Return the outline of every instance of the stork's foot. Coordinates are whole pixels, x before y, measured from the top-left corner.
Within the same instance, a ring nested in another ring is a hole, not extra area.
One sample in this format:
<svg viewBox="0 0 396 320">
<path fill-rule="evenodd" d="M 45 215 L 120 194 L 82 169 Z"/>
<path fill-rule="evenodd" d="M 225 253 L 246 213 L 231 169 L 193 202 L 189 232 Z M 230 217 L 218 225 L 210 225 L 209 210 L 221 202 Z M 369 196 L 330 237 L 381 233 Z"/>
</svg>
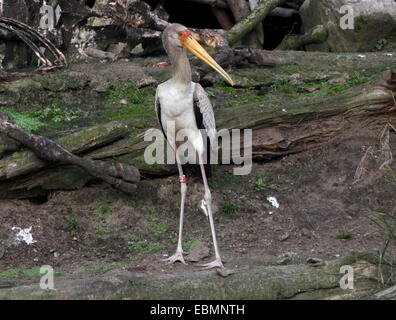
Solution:
<svg viewBox="0 0 396 320">
<path fill-rule="evenodd" d="M 215 268 L 224 268 L 223 264 L 220 258 L 217 259 L 207 264 L 200 265 L 201 268 L 205 270 Z"/>
<path fill-rule="evenodd" d="M 167 265 L 172 264 L 176 262 L 180 262 L 186 265 L 186 264 L 185 260 L 184 262 L 183 251 L 176 251 L 174 255 L 170 256 L 169 258 L 163 259 L 164 263 L 165 261 Z"/>
</svg>

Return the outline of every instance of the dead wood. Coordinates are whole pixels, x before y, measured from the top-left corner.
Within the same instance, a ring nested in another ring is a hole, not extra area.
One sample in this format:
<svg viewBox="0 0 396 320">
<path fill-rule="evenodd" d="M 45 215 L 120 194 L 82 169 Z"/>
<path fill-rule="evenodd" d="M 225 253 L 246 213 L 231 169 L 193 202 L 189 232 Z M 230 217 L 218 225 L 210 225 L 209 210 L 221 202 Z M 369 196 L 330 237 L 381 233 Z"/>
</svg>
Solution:
<svg viewBox="0 0 396 320">
<path fill-rule="evenodd" d="M 117 55 L 111 52 L 107 52 L 102 50 L 100 50 L 93 48 L 89 47 L 82 50 L 86 55 L 96 58 L 114 60 L 116 56 Z"/>
<path fill-rule="evenodd" d="M 139 182 L 140 178 L 139 170 L 132 166 L 119 163 L 113 165 L 105 162 L 76 156 L 55 142 L 44 137 L 35 135 L 24 130 L 11 122 L 5 113 L 0 113 L 0 128 L 1 132 L 32 150 L 38 158 L 49 163 L 58 163 L 70 165 L 75 165 L 80 167 L 87 171 L 90 175 L 106 182 L 116 188 L 124 192 L 132 193 L 136 187 L 135 183 Z"/>
<path fill-rule="evenodd" d="M 244 0 L 226 0 L 227 3 L 237 23 L 251 14 L 251 11 L 248 3 Z M 261 48 L 262 46 L 258 35 L 261 30 L 257 30 L 258 26 L 250 32 L 245 35 L 242 39 L 242 43 L 246 44 L 248 47 L 255 48 Z"/>
<path fill-rule="evenodd" d="M 318 44 L 322 43 L 326 41 L 328 37 L 328 32 L 323 25 L 319 25 L 309 30 L 305 35 L 295 35 L 286 37 L 276 49 L 277 50 L 297 50 L 301 49 L 305 46 L 311 44 Z"/>
<path fill-rule="evenodd" d="M 262 0 L 253 11 L 250 15 L 239 22 L 231 29 L 226 32 L 226 38 L 231 46 L 234 44 L 254 29 L 257 25 L 259 23 L 274 9 L 286 1 L 287 0 Z"/>
<path fill-rule="evenodd" d="M 14 19 L 8 18 L 0 17 L 0 29 L 6 30 L 10 33 L 14 34 L 29 47 L 30 47 L 37 57 L 42 64 L 42 66 L 38 69 L 43 70 L 47 70 L 55 68 L 60 68 L 68 65 L 65 57 L 63 54 L 54 44 L 31 27 L 26 24 Z M 50 57 L 46 53 L 47 50 L 52 56 L 52 62 Z"/>
<path fill-rule="evenodd" d="M 223 28 L 225 30 L 229 30 L 232 28 L 233 24 L 227 13 L 224 9 L 215 7 L 212 7 L 211 10 L 213 14 L 216 18 L 222 29 Z"/>
<path fill-rule="evenodd" d="M 365 121 L 386 121 L 395 111 L 394 93 L 396 86 L 396 72 L 388 70 L 370 82 L 334 96 L 313 98 L 307 101 L 295 101 L 284 111 L 277 106 L 273 109 L 269 105 L 265 108 L 254 102 L 231 108 L 216 109 L 217 129 L 249 128 L 253 129 L 253 159 L 257 161 L 268 160 L 320 146 L 354 124 L 360 125 Z M 45 194 L 48 190 L 73 189 L 82 187 L 93 178 L 84 170 L 76 171 L 75 166 L 65 165 L 73 162 L 51 163 L 43 161 L 48 155 L 37 156 L 27 149 L 12 153 L 18 146 L 10 144 L 4 147 L 9 150 L 0 161 L 0 197 L 23 198 Z M 56 140 L 56 144 L 64 146 L 69 152 L 95 160 L 132 164 L 138 168 L 142 174 L 153 176 L 166 175 L 176 172 L 175 166 L 165 165 L 147 165 L 144 161 L 143 155 L 148 142 L 143 141 L 143 129 L 138 129 L 124 121 L 118 121 L 81 130 Z M 116 169 L 110 169 L 110 179 L 115 179 L 113 174 Z M 85 164 L 77 161 L 74 163 L 81 166 Z M 140 120 L 136 118 L 132 121 L 136 123 Z M 155 123 L 155 114 L 151 120 Z"/>
</svg>

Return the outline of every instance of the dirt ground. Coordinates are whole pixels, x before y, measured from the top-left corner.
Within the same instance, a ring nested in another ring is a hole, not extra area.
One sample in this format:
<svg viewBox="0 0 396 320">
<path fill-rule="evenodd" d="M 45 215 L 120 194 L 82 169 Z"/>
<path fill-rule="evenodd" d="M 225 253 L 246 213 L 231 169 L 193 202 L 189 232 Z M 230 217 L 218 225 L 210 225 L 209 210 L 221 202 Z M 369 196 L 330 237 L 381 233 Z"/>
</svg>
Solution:
<svg viewBox="0 0 396 320">
<path fill-rule="evenodd" d="M 379 169 L 384 160 L 378 138 L 384 126 L 374 123 L 362 124 L 343 133 L 318 149 L 310 150 L 265 163 L 254 163 L 251 174 L 246 176 L 233 176 L 231 166 L 217 166 L 210 181 L 216 209 L 215 221 L 219 245 L 227 267 L 234 267 L 258 259 L 273 264 L 304 263 L 309 258 L 331 259 L 343 255 L 352 250 L 365 251 L 374 251 L 380 248 L 383 238 L 377 227 L 370 219 L 373 210 L 391 210 L 395 204 L 395 188 L 384 170 Z M 180 200 L 178 176 L 170 176 L 165 178 L 142 181 L 135 195 L 131 196 L 119 192 L 103 184 L 89 186 L 81 190 L 56 192 L 41 201 L 17 200 L 0 200 L 0 278 L 7 276 L 6 270 L 30 270 L 43 265 L 50 265 L 58 272 L 70 275 L 85 273 L 103 272 L 114 267 L 123 267 L 129 270 L 149 274 L 173 274 L 189 269 L 199 270 L 196 265 L 213 260 L 213 252 L 207 218 L 197 207 L 204 191 L 199 178 L 189 178 L 184 228 L 185 250 L 195 242 L 202 241 L 210 248 L 210 256 L 196 263 L 165 265 L 161 260 L 174 251 L 176 247 Z M 31 228 L 34 243 L 29 245 L 15 240 L 17 231 L 12 227 Z M 266 197 L 275 197 L 279 203 L 279 208 L 272 206 Z M 395 134 L 390 141 L 393 149 L 395 145 Z"/>
</svg>

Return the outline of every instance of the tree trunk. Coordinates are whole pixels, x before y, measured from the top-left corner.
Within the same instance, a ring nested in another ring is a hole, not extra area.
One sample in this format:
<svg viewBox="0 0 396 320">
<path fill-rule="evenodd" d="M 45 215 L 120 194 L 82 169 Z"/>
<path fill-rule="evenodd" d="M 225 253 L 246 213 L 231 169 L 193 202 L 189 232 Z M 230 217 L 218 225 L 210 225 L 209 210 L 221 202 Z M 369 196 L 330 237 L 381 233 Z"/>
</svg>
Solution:
<svg viewBox="0 0 396 320">
<path fill-rule="evenodd" d="M 257 25 L 259 23 L 274 9 L 287 0 L 262 0 L 255 9 L 250 15 L 239 22 L 230 30 L 226 34 L 226 38 L 231 46 L 234 44 L 240 39 L 253 30 Z"/>
<path fill-rule="evenodd" d="M 228 7 L 229 7 L 237 23 L 248 16 L 251 12 L 251 11 L 248 4 L 245 0 L 227 0 Z M 260 48 L 262 47 L 259 39 L 256 30 L 254 30 L 242 37 L 242 44 L 244 44 L 251 48 Z"/>
<path fill-rule="evenodd" d="M 211 10 L 213 14 L 216 18 L 222 29 L 226 30 L 230 30 L 232 28 L 233 24 L 230 19 L 225 10 L 220 8 L 214 7 L 212 7 Z"/>
<path fill-rule="evenodd" d="M 313 266 L 308 264 L 279 266 L 269 266 L 257 263 L 252 266 L 246 265 L 235 270 L 236 272 L 225 278 L 221 278 L 216 272 L 180 272 L 172 276 L 139 274 L 120 269 L 110 271 L 103 275 L 91 276 L 83 278 L 73 277 L 57 277 L 56 290 L 41 290 L 37 284 L 29 285 L 13 284 L 11 280 L 0 284 L 0 299 L 10 299 L 14 300 L 25 299 L 65 300 L 76 299 L 134 299 L 168 299 L 175 300 L 188 298 L 193 299 L 216 300 L 220 299 L 241 300 L 258 299 L 262 300 L 277 299 L 290 299 L 302 296 L 309 299 L 316 299 L 336 297 L 350 299 L 356 298 L 370 290 L 375 289 L 378 285 L 374 279 L 376 268 L 376 258 L 364 253 L 354 253 L 344 257 L 328 261 L 321 266 Z M 343 276 L 340 272 L 340 268 L 345 265 L 349 265 L 354 268 L 356 290 L 344 290 L 340 288 L 340 281 Z"/>
</svg>

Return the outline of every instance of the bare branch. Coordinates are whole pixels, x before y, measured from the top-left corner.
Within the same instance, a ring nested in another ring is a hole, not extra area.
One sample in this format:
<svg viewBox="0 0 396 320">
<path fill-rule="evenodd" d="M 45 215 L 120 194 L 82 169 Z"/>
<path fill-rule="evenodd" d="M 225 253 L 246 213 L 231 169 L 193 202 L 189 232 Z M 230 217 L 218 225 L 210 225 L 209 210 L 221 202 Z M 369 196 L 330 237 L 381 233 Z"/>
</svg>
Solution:
<svg viewBox="0 0 396 320">
<path fill-rule="evenodd" d="M 53 141 L 41 136 L 35 135 L 24 130 L 11 122 L 6 114 L 0 112 L 0 132 L 4 133 L 9 137 L 21 143 L 26 146 L 34 152 L 38 158 L 47 162 L 53 163 L 59 162 L 65 164 L 69 164 L 76 165 L 84 169 L 91 175 L 108 183 L 119 190 L 131 193 L 136 189 L 135 183 L 140 182 L 140 174 L 138 169 L 132 166 L 119 163 L 112 165 L 102 161 L 79 157 L 73 154 Z"/>
<path fill-rule="evenodd" d="M 286 1 L 287 0 L 262 0 L 253 11 L 250 15 L 239 22 L 231 29 L 226 33 L 226 38 L 231 46 L 234 44 L 240 39 L 253 30 L 256 26 L 259 23 L 274 9 Z"/>
</svg>

